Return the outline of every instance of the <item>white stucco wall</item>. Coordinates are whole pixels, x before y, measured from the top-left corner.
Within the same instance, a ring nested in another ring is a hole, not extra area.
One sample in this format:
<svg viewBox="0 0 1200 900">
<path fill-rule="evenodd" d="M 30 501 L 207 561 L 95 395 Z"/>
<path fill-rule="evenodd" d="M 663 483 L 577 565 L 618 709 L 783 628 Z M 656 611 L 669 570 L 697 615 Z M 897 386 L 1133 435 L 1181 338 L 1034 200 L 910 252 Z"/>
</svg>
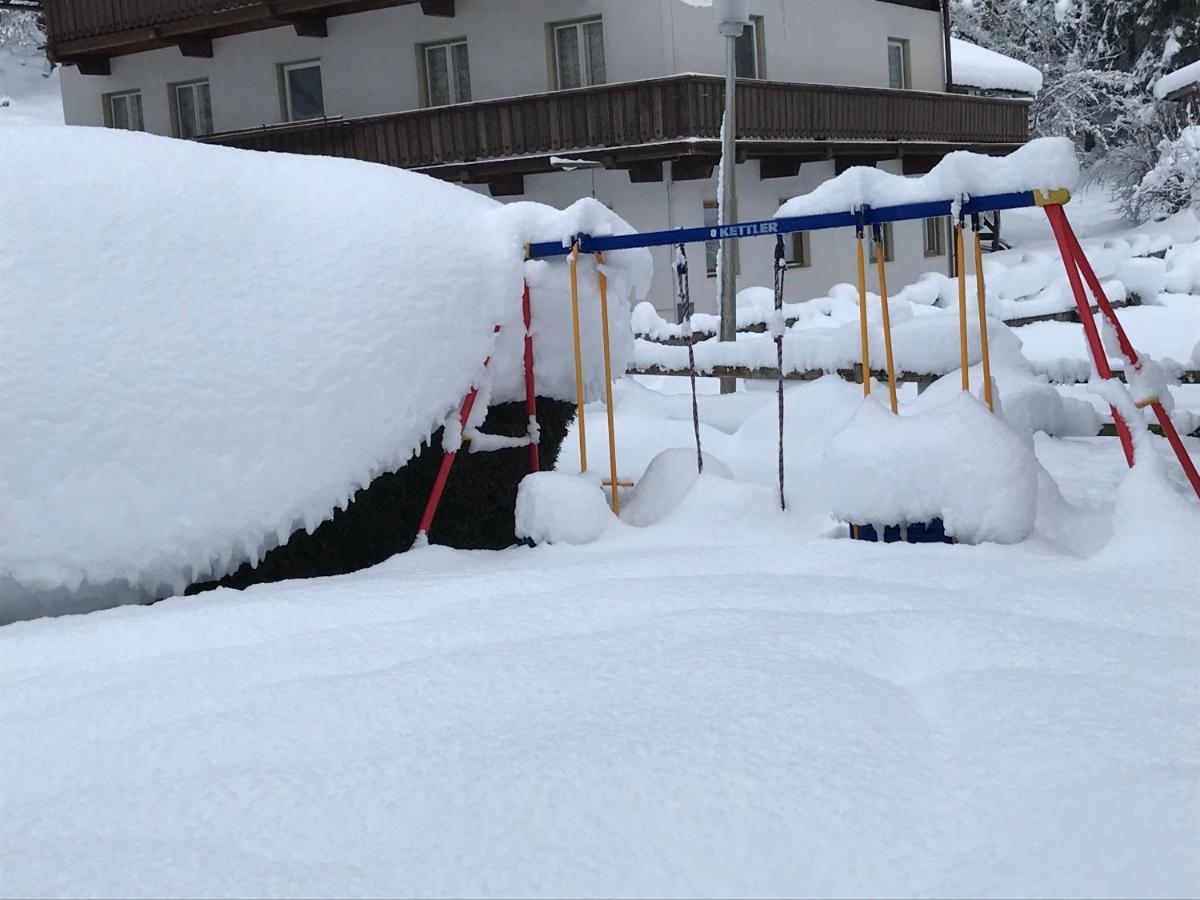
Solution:
<svg viewBox="0 0 1200 900">
<path fill-rule="evenodd" d="M 464 37 L 468 40 L 473 100 L 546 91 L 552 87 L 545 24 L 594 15 L 603 16 L 608 82 L 627 81 L 684 72 L 723 73 L 723 47 L 710 10 L 671 0 L 458 0 L 454 18 L 424 16 L 416 4 L 330 19 L 328 38 L 301 38 L 289 27 L 216 39 L 213 59 L 186 58 L 175 48 L 112 59 L 111 77 L 83 76 L 73 67 L 64 67 L 62 82 L 67 123 L 102 126 L 104 94 L 140 89 L 147 131 L 171 134 L 169 85 L 208 77 L 217 132 L 281 122 L 278 65 L 320 58 L 327 115 L 353 117 L 417 108 L 420 104 L 417 52 L 423 42 Z M 878 0 L 751 0 L 751 13 L 763 17 L 766 77 L 775 80 L 887 87 L 887 38 L 908 39 L 914 89 L 942 90 L 943 81 L 940 15 Z M 661 183 L 631 184 L 626 172 L 598 170 L 594 174 L 596 196 L 642 231 L 703 224 L 703 201 L 717 198 L 715 179 L 672 182 L 668 163 Z M 832 284 L 854 279 L 853 235 L 828 232 L 810 235 L 813 267 L 788 270 L 787 299 L 799 300 L 824 294 Z M 833 162 L 805 164 L 795 178 L 760 179 L 757 161 L 738 167 L 739 219 L 769 219 L 781 199 L 810 190 L 833 173 Z M 920 225 L 911 223 L 895 226 L 896 258 L 890 277 L 898 287 L 930 269 L 946 270 L 946 260 L 924 259 Z M 585 171 L 526 177 L 524 198 L 564 206 L 592 191 L 593 173 Z M 740 287 L 771 284 L 772 240 L 741 241 Z M 666 316 L 674 315 L 674 291 L 670 249 L 656 249 L 656 274 L 651 299 Z M 705 277 L 703 247 L 691 249 L 693 298 L 701 311 L 715 312 L 715 279 Z"/>
</svg>

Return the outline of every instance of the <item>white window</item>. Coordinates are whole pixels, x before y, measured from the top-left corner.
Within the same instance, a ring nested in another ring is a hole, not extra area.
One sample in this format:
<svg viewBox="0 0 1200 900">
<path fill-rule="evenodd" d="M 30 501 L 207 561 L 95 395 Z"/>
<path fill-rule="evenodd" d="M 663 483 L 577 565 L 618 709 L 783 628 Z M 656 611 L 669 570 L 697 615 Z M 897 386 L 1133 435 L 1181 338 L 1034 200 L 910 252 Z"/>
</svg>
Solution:
<svg viewBox="0 0 1200 900">
<path fill-rule="evenodd" d="M 423 48 L 426 95 L 428 106 L 438 106 L 471 101 L 471 90 L 467 42 L 463 40 L 427 45 Z"/>
<path fill-rule="evenodd" d="M 911 87 L 909 52 L 909 42 L 905 39 L 889 38 L 887 47 L 889 86 L 896 89 L 907 89 Z"/>
<path fill-rule="evenodd" d="M 105 100 L 106 123 L 109 127 L 125 130 L 140 131 L 144 130 L 141 91 L 131 91 L 106 95 Z"/>
<path fill-rule="evenodd" d="M 175 132 L 178 137 L 188 139 L 211 134 L 213 130 L 212 112 L 209 81 L 205 80 L 195 82 L 173 85 L 173 108 L 175 119 Z"/>
<path fill-rule="evenodd" d="M 602 84 L 606 83 L 606 71 L 602 21 L 597 19 L 553 25 L 552 30 L 556 88 L 563 89 Z"/>
<path fill-rule="evenodd" d="M 735 41 L 735 70 L 738 78 L 756 79 L 765 77 L 762 64 L 763 48 L 763 16 L 752 16 L 750 24 L 744 28 L 742 33 Z"/>
<path fill-rule="evenodd" d="M 285 118 L 289 121 L 296 121 L 323 117 L 325 113 L 323 97 L 322 78 L 320 60 L 282 65 L 280 68 Z"/>
<path fill-rule="evenodd" d="M 949 221 L 947 217 L 936 217 L 924 219 L 924 257 L 937 257 L 945 254 L 945 240 Z"/>
</svg>

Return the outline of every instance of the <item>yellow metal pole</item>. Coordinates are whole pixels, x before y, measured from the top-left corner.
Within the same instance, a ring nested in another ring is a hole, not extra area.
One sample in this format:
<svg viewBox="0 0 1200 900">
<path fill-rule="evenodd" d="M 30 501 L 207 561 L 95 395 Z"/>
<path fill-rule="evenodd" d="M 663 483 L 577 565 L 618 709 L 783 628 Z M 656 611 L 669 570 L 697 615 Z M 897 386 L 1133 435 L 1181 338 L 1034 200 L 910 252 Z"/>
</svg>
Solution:
<svg viewBox="0 0 1200 900">
<path fill-rule="evenodd" d="M 864 240 L 864 234 L 860 231 L 857 235 L 857 257 L 858 279 L 862 380 L 864 397 L 870 395 L 871 385 L 867 309 Z"/>
<path fill-rule="evenodd" d="M 612 384 L 610 336 L 607 294 L 607 277 L 603 270 L 603 254 L 598 252 L 595 255 L 597 266 L 602 324 L 602 338 L 604 362 L 606 401 L 609 447 L 611 490 L 611 503 L 614 514 L 619 514 L 618 483 Z"/>
<path fill-rule="evenodd" d="M 968 340 L 964 239 L 962 221 L 955 223 L 955 250 L 958 273 L 958 292 L 960 344 L 961 379 L 962 390 L 968 393 L 970 389 Z"/>
<path fill-rule="evenodd" d="M 990 350 L 988 340 L 986 316 L 986 299 L 982 252 L 982 244 L 980 235 L 977 230 L 974 234 L 974 249 L 981 347 L 981 352 L 984 386 L 984 400 L 990 411 L 994 412 L 990 363 Z"/>
<path fill-rule="evenodd" d="M 890 324 L 890 313 L 888 307 L 888 296 L 885 267 L 886 248 L 882 240 L 877 239 L 878 231 L 874 242 L 878 272 L 881 302 L 883 331 L 885 347 L 889 392 L 890 406 L 893 413 L 898 413 L 898 404 L 892 342 Z"/>
<path fill-rule="evenodd" d="M 580 472 L 586 472 L 588 468 L 587 459 L 586 430 L 584 407 L 583 374 L 582 366 L 579 309 L 578 278 L 577 271 L 579 247 L 577 242 L 572 249 L 569 266 L 572 310 L 572 317 L 577 400 L 577 416 L 580 452 Z"/>
</svg>

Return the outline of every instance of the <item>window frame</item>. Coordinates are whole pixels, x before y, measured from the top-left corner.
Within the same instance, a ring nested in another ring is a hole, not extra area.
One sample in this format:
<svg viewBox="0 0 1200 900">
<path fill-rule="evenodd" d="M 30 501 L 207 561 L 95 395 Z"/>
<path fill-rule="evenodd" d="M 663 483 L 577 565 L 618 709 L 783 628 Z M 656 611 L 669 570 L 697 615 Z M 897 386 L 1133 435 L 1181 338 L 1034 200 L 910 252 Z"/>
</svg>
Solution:
<svg viewBox="0 0 1200 900">
<path fill-rule="evenodd" d="M 102 108 L 105 127 L 120 130 L 138 131 L 145 132 L 144 104 L 140 87 L 102 94 Z M 113 101 L 137 96 L 137 105 L 139 124 L 139 128 L 121 128 L 114 123 L 116 119 L 113 108 Z"/>
<path fill-rule="evenodd" d="M 785 246 L 791 249 L 791 259 L 785 259 L 787 269 L 810 268 L 812 264 L 810 232 L 806 231 L 798 231 L 785 235 Z M 779 206 L 783 205 L 791 198 L 783 197 L 779 199 Z"/>
<path fill-rule="evenodd" d="M 281 63 L 277 65 L 278 76 L 280 85 L 280 95 L 282 119 L 285 123 L 312 121 L 328 117 L 325 105 L 322 61 L 319 57 L 285 63 Z M 317 68 L 321 75 L 321 115 L 299 118 L 292 117 L 292 94 L 288 75 L 293 71 L 307 68 Z"/>
<path fill-rule="evenodd" d="M 194 139 L 215 133 L 215 127 L 212 118 L 211 89 L 210 79 L 207 77 L 172 83 L 168 85 L 172 132 L 173 136 L 183 139 Z M 179 100 L 179 90 L 186 88 L 195 89 L 201 85 L 209 86 L 209 114 L 208 131 L 197 130 L 195 134 L 190 137 L 184 137 L 183 132 L 181 114 L 181 106 Z"/>
<path fill-rule="evenodd" d="M 925 258 L 934 258 L 941 257 L 946 255 L 948 229 L 949 229 L 949 217 L 945 216 L 928 217 L 922 221 L 923 227 L 923 246 Z M 930 237 L 935 238 L 931 247 Z"/>
<path fill-rule="evenodd" d="M 904 90 L 912 90 L 910 43 L 909 39 L 888 36 L 887 41 L 887 72 L 889 89 Z M 891 51 L 892 47 L 898 47 L 901 54 L 901 74 L 902 84 L 898 86 L 891 84 Z"/>
<path fill-rule="evenodd" d="M 581 18 L 546 22 L 547 54 L 550 90 L 565 90 L 591 87 L 609 83 L 607 76 L 607 41 L 603 15 L 590 15 Z M 575 28 L 577 33 L 577 50 L 579 54 L 580 84 L 575 88 L 563 87 L 558 58 L 558 32 L 567 28 Z M 591 24 L 600 24 L 601 46 L 604 54 L 605 74 L 603 81 L 595 81 L 592 73 L 590 56 L 585 52 L 584 27 Z"/>
<path fill-rule="evenodd" d="M 881 227 L 884 249 L 884 262 L 889 263 L 895 261 L 895 240 L 893 222 L 886 222 Z M 869 243 L 869 264 L 877 264 L 876 243 L 873 236 L 874 231 L 872 227 Z"/>
<path fill-rule="evenodd" d="M 470 52 L 468 38 L 463 36 L 454 38 L 436 40 L 417 44 L 417 60 L 420 79 L 421 103 L 423 108 L 433 108 L 471 102 L 473 97 L 461 98 L 457 96 L 456 65 L 454 61 L 453 48 L 459 45 L 466 46 L 468 87 L 473 96 L 473 87 L 470 83 Z M 448 85 L 452 96 L 447 103 L 434 104 L 432 95 L 428 52 L 443 47 L 446 53 Z"/>
<path fill-rule="evenodd" d="M 751 80 L 766 80 L 767 76 L 766 64 L 765 31 L 765 18 L 761 15 L 751 15 L 750 23 L 747 27 L 752 33 L 751 45 L 754 52 L 754 58 L 755 74 L 750 76 L 738 74 L 737 78 L 747 78 Z"/>
</svg>

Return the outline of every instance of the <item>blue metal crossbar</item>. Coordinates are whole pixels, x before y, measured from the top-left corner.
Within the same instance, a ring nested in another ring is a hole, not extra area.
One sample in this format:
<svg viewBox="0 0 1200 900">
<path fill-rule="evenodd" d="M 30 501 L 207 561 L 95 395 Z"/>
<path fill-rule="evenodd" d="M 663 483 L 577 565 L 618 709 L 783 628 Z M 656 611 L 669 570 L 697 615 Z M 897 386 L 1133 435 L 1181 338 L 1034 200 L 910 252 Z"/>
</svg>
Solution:
<svg viewBox="0 0 1200 900">
<path fill-rule="evenodd" d="M 871 226 L 891 222 L 947 216 L 954 214 L 955 200 L 941 200 L 882 207 L 864 207 L 858 212 L 840 212 L 794 217 L 787 217 L 718 226 L 708 226 L 609 236 L 578 235 L 570 242 L 543 242 L 530 244 L 529 259 L 568 255 L 577 240 L 582 253 L 704 242 L 708 241 L 821 230 L 843 227 Z M 1008 209 L 1032 207 L 1037 204 L 1032 191 L 973 197 L 959 204 L 959 212 L 963 216 Z"/>
</svg>

